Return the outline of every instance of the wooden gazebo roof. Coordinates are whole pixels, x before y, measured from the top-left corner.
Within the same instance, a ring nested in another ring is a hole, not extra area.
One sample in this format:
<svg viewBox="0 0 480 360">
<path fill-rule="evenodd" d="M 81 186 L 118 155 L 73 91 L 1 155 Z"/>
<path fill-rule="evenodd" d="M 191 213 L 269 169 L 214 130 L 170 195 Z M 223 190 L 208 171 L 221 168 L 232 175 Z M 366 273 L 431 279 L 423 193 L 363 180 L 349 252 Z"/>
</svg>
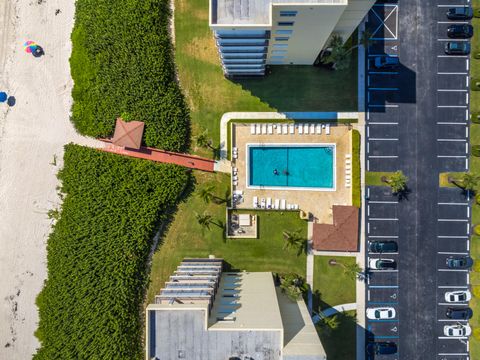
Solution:
<svg viewBox="0 0 480 360">
<path fill-rule="evenodd" d="M 139 149 L 141 146 L 144 127 L 144 123 L 140 121 L 134 121 L 126 122 L 121 118 L 117 118 L 115 130 L 112 142 L 115 145 L 124 147 L 128 148 Z"/>
</svg>

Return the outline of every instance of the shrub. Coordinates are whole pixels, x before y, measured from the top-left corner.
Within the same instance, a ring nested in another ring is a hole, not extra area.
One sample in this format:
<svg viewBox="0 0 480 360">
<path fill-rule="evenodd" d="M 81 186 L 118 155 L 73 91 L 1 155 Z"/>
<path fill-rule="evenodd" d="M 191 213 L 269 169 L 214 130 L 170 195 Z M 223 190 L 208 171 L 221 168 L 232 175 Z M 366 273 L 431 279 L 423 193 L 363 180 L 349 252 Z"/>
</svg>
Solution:
<svg viewBox="0 0 480 360">
<path fill-rule="evenodd" d="M 72 93 L 73 99 L 72 120 L 77 130 L 82 134 L 95 137 L 103 137 L 112 135 L 116 118 L 122 115 L 128 118 L 145 122 L 144 141 L 146 145 L 176 151 L 186 150 L 189 134 L 189 113 L 183 96 L 176 81 L 172 47 L 168 31 L 170 13 L 168 0 L 77 0 L 76 5 L 75 23 L 72 35 L 72 52 L 70 63 L 74 85 Z"/>
<path fill-rule="evenodd" d="M 472 291 L 473 295 L 477 298 L 480 298 L 480 286 L 474 286 L 472 287 Z"/>
<path fill-rule="evenodd" d="M 480 91 L 480 79 L 478 78 L 471 78 L 470 85 L 471 90 L 476 91 Z"/>
<path fill-rule="evenodd" d="M 480 124 L 480 113 L 472 112 L 470 116 L 470 118 L 473 123 Z"/>
<path fill-rule="evenodd" d="M 473 156 L 478 157 L 480 157 L 480 145 L 472 145 L 471 151 Z"/>
<path fill-rule="evenodd" d="M 36 334 L 42 344 L 33 359 L 140 359 L 142 355 L 140 313 L 147 278 L 146 265 L 154 233 L 160 221 L 166 221 L 168 209 L 174 205 L 189 179 L 185 170 L 175 165 L 158 164 L 142 160 L 123 157 L 75 145 L 66 145 L 64 168 L 58 173 L 62 184 L 61 192 L 65 195 L 61 213 L 49 238 L 47 247 L 48 277 L 44 288 L 37 298 L 40 321 Z"/>
<path fill-rule="evenodd" d="M 480 224 L 478 224 L 474 226 L 474 231 L 475 235 L 476 235 L 480 236 Z"/>
<path fill-rule="evenodd" d="M 476 7 L 474 7 L 473 10 L 474 17 L 479 18 L 480 18 L 480 8 Z"/>
</svg>

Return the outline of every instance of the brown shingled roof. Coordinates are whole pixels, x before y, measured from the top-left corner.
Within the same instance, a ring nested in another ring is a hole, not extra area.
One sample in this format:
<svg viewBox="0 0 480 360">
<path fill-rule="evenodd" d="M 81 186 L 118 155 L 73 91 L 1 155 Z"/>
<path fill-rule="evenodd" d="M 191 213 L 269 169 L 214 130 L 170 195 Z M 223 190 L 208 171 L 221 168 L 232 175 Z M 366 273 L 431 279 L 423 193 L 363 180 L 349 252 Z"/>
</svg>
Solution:
<svg viewBox="0 0 480 360">
<path fill-rule="evenodd" d="M 359 208 L 352 206 L 335 205 L 332 207 L 333 211 L 333 224 L 313 224 L 313 246 L 314 250 L 325 251 L 358 251 Z"/>
<path fill-rule="evenodd" d="M 115 145 L 129 148 L 138 149 L 142 146 L 141 145 L 144 127 L 144 123 L 139 121 L 135 121 L 125 122 L 122 118 L 117 118 L 115 130 L 112 142 Z"/>
</svg>

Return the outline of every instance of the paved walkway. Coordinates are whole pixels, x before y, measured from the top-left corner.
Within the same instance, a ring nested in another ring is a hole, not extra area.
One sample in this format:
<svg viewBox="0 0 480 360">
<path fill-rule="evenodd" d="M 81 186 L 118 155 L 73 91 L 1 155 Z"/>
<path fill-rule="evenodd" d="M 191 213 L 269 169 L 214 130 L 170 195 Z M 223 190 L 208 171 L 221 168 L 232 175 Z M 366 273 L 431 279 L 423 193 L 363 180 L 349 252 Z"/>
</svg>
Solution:
<svg viewBox="0 0 480 360">
<path fill-rule="evenodd" d="M 306 281 L 309 286 L 307 306 L 310 313 L 312 313 L 313 303 L 313 299 L 312 292 L 313 288 L 314 266 L 314 255 L 312 247 L 313 226 L 313 222 L 309 221 L 307 227 L 307 241 L 308 239 L 307 248 L 306 274 Z"/>
<path fill-rule="evenodd" d="M 343 304 L 328 308 L 323 311 L 322 312 L 325 317 L 329 317 L 338 313 L 348 311 L 356 310 L 357 308 L 357 303 L 350 303 L 346 304 Z"/>
<path fill-rule="evenodd" d="M 101 150 L 122 155 L 138 158 L 150 160 L 163 163 L 170 163 L 193 169 L 211 172 L 214 172 L 215 165 L 215 161 L 210 159 L 198 157 L 193 155 L 171 152 L 148 147 L 142 147 L 138 150 L 131 150 L 111 144 L 109 140 L 102 140 L 107 144 Z"/>
</svg>

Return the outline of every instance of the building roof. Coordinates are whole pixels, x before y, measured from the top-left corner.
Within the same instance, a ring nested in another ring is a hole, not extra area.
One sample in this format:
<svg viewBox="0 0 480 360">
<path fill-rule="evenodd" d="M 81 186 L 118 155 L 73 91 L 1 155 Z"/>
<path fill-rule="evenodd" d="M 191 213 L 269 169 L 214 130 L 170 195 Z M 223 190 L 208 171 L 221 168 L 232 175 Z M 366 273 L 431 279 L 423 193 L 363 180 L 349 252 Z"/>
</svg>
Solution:
<svg viewBox="0 0 480 360">
<path fill-rule="evenodd" d="M 314 250 L 323 251 L 358 251 L 359 208 L 352 206 L 333 205 L 333 224 L 313 224 L 313 238 L 312 236 Z"/>
<path fill-rule="evenodd" d="M 121 146 L 129 148 L 139 149 L 141 146 L 144 127 L 144 123 L 140 121 L 136 121 L 124 122 L 122 118 L 117 118 L 115 130 L 112 142 L 114 145 Z"/>
</svg>

